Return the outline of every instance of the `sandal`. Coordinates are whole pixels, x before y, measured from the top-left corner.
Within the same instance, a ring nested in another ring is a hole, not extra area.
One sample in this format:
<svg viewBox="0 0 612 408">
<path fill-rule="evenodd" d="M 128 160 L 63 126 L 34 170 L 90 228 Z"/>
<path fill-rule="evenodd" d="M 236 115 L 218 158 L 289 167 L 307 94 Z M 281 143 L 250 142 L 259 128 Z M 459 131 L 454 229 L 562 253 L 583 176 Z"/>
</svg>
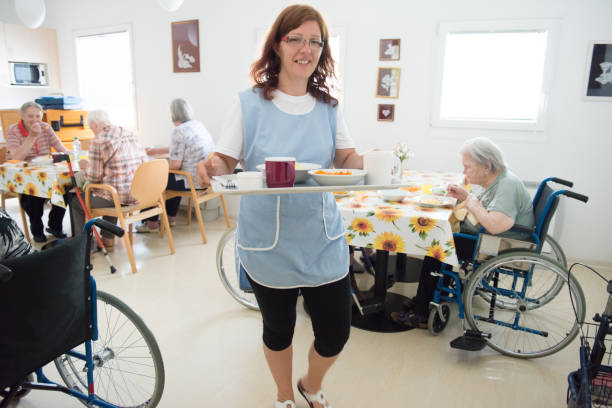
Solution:
<svg viewBox="0 0 612 408">
<path fill-rule="evenodd" d="M 427 329 L 428 327 L 427 319 L 425 319 L 419 316 L 412 311 L 406 312 L 403 311 L 399 312 L 391 312 L 391 319 L 396 323 L 406 327 L 411 328 Z"/>
<path fill-rule="evenodd" d="M 286 407 L 292 408 L 296 408 L 296 403 L 290 400 L 287 400 L 283 402 L 277 401 L 275 401 L 274 406 L 274 408 L 288 408 Z"/>
<path fill-rule="evenodd" d="M 319 403 L 324 408 L 332 408 L 328 401 L 326 399 L 323 391 L 320 390 L 314 394 L 309 394 L 311 393 L 306 392 L 301 383 L 300 379 L 297 384 L 297 388 L 301 395 L 305 398 L 308 403 L 310 408 L 315 408 L 314 403 Z"/>
</svg>

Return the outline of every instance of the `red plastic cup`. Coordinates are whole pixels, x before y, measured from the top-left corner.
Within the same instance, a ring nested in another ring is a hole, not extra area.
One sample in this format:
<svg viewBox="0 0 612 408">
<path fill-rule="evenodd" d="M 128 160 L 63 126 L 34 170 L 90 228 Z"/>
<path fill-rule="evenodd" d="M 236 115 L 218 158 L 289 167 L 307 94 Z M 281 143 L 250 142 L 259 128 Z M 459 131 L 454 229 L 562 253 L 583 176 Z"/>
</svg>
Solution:
<svg viewBox="0 0 612 408">
<path fill-rule="evenodd" d="M 265 165 L 267 186 L 271 188 L 286 187 L 293 187 L 295 179 L 295 165 L 296 159 L 293 157 L 269 157 L 265 159 Z"/>
</svg>

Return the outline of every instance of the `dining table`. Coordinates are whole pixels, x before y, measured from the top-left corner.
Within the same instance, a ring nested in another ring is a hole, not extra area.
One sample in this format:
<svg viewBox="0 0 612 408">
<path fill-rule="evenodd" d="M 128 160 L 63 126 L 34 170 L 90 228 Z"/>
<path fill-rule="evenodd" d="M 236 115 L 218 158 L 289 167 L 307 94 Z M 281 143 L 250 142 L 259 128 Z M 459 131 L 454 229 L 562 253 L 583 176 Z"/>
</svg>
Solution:
<svg viewBox="0 0 612 408">
<path fill-rule="evenodd" d="M 51 204 L 66 208 L 67 204 L 64 199 L 65 193 L 72 188 L 71 176 L 69 172 L 68 167 L 65 163 L 54 163 L 47 165 L 36 165 L 29 163 L 13 163 L 7 162 L 0 165 L 0 190 L 21 194 L 25 194 L 50 199 Z"/>
<path fill-rule="evenodd" d="M 460 173 L 424 170 L 408 170 L 402 174 L 400 190 L 405 191 L 405 195 L 390 200 L 384 191 L 335 191 L 336 200 L 346 228 L 348 244 L 355 248 L 368 248 L 376 250 L 375 267 L 375 280 L 373 288 L 367 291 L 369 297 L 361 302 L 363 315 L 356 307 L 353 314 L 353 326 L 373 331 L 386 332 L 395 332 L 407 329 L 393 322 L 390 317 L 390 312 L 401 310 L 404 296 L 388 291 L 389 281 L 388 271 L 390 254 L 398 255 L 398 259 L 432 257 L 455 267 L 459 264 L 455 248 L 450 218 L 453 212 L 453 206 L 440 199 L 440 205 L 427 204 L 423 197 L 436 197 L 431 195 L 432 191 L 444 190 L 448 184 L 465 185 L 465 176 Z"/>
</svg>

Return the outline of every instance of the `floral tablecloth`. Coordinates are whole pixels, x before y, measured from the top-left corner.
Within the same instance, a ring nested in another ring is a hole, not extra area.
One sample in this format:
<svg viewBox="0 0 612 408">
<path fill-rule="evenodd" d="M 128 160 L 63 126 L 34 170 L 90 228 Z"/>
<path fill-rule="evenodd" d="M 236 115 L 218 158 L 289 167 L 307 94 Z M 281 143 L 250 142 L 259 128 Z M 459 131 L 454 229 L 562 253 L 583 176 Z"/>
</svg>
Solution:
<svg viewBox="0 0 612 408">
<path fill-rule="evenodd" d="M 52 204 L 63 207 L 67 207 L 63 196 L 68 189 L 72 186 L 71 181 L 70 174 L 66 165 L 57 164 L 48 166 L 38 166 L 22 167 L 9 164 L 0 165 L 0 190 L 46 198 L 50 199 Z"/>
<path fill-rule="evenodd" d="M 376 191 L 368 192 L 356 192 L 352 196 L 336 198 L 347 230 L 347 239 L 350 245 L 404 253 L 415 256 L 430 256 L 452 265 L 458 265 L 458 261 L 449 219 L 453 209 L 422 207 L 409 196 L 398 202 L 386 202 Z M 463 174 L 431 171 L 408 171 L 403 174 L 402 183 L 415 183 L 414 187 L 403 188 L 416 195 L 429 193 L 432 187 L 440 185 L 445 186 L 450 183 L 464 184 Z"/>
</svg>

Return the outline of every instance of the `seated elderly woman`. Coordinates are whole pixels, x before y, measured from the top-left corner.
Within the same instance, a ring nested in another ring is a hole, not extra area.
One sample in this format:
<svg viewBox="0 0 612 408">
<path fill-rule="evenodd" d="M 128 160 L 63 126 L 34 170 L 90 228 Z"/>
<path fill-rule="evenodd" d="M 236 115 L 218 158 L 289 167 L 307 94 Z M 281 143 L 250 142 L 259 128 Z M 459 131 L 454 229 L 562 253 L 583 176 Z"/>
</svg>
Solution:
<svg viewBox="0 0 612 408">
<path fill-rule="evenodd" d="M 534 226 L 533 208 L 530 196 L 522 182 L 518 177 L 508 170 L 499 147 L 488 139 L 483 137 L 467 140 L 460 150 L 465 175 L 469 184 L 481 186 L 483 190 L 477 197 L 458 185 L 449 185 L 448 194 L 463 202 L 470 214 L 460 225 L 460 232 L 475 234 L 481 226 L 491 234 L 499 234 L 507 231 L 515 224 L 528 227 Z M 416 297 L 403 302 L 410 310 L 399 312 L 394 312 L 390 315 L 395 322 L 410 327 L 427 328 L 427 320 L 429 312 L 429 303 L 433 297 L 438 277 L 431 276 L 431 272 L 440 271 L 441 263 L 433 258 L 425 257 L 421 271 L 419 284 Z M 455 237 L 455 244 L 457 255 L 460 260 L 471 260 L 475 242 L 468 238 Z"/>
<path fill-rule="evenodd" d="M 115 188 L 118 194 L 121 205 L 128 205 L 133 204 L 137 201 L 129 194 L 133 178 L 137 168 L 144 162 L 148 160 L 144 147 L 133 132 L 111 123 L 108 113 L 102 110 L 93 110 L 88 113 L 87 120 L 89 126 L 95 135 L 89 145 L 89 160 L 81 160 L 79 163 L 88 183 L 107 184 Z M 83 230 L 85 219 L 84 211 L 76 195 L 71 201 L 71 213 L 73 226 L 76 233 Z M 92 208 L 113 207 L 113 200 L 111 194 L 105 190 L 94 190 L 91 202 Z M 102 229 L 102 241 L 107 250 L 112 250 L 114 239 L 114 234 Z M 104 219 L 112 223 L 117 223 L 116 217 L 109 217 L 105 216 Z"/>
<path fill-rule="evenodd" d="M 160 154 L 169 154 L 169 170 L 182 170 L 191 173 L 196 188 L 201 188 L 196 179 L 196 164 L 205 159 L 214 149 L 215 145 L 208 131 L 200 121 L 193 119 L 193 112 L 189 103 L 185 99 L 177 98 L 172 101 L 170 106 L 171 118 L 175 128 L 172 134 L 170 147 L 150 149 L 146 150 L 149 155 Z M 185 176 L 170 173 L 168 179 L 167 190 L 185 191 L 190 189 Z M 180 205 L 181 197 L 176 197 L 166 201 L 166 210 L 170 225 L 175 225 L 175 219 Z M 159 230 L 158 216 L 154 216 L 136 227 L 137 232 L 150 232 Z"/>
</svg>

